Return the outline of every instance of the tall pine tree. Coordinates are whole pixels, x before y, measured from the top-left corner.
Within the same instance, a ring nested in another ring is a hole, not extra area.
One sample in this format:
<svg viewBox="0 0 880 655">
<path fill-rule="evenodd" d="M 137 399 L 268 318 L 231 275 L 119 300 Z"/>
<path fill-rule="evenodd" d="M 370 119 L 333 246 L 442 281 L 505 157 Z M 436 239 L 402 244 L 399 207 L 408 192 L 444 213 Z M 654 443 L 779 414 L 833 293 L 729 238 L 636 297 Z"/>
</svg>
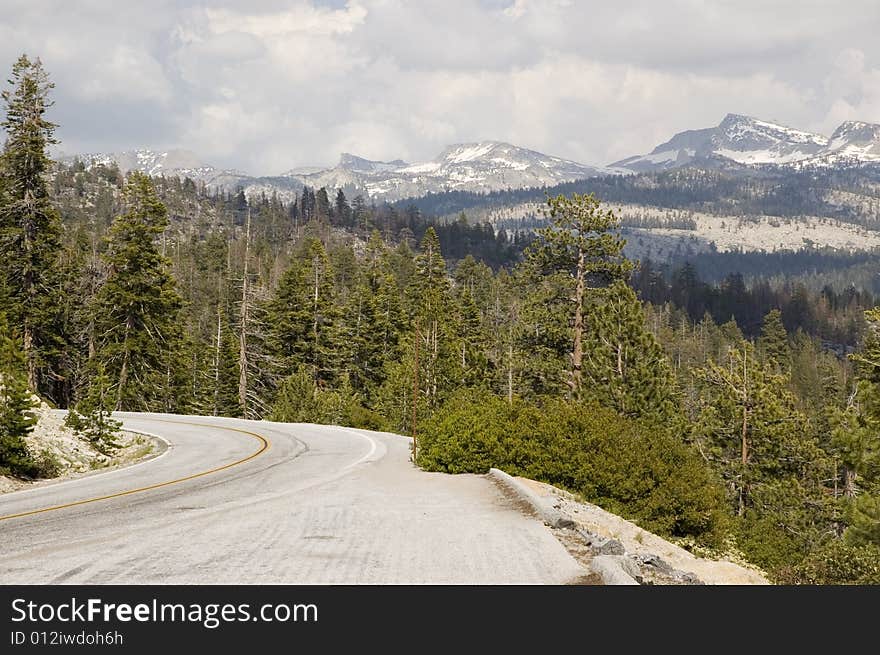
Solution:
<svg viewBox="0 0 880 655">
<path fill-rule="evenodd" d="M 23 357 L 17 344 L 11 334 L 4 310 L 6 293 L 0 282 L 0 473 L 10 473 L 14 475 L 33 476 L 36 472 L 36 466 L 27 448 L 25 438 L 32 430 L 37 421 L 33 410 L 35 404 L 25 381 Z"/>
<path fill-rule="evenodd" d="M 542 317 L 570 325 L 567 385 L 571 396 L 580 399 L 583 383 L 585 322 L 588 318 L 588 305 L 594 299 L 596 290 L 608 288 L 615 280 L 627 279 L 634 266 L 622 253 L 625 242 L 616 231 L 620 221 L 611 209 L 603 209 L 593 194 L 583 195 L 575 193 L 568 197 L 562 195 L 548 198 L 546 212 L 551 225 L 537 231 L 537 240 L 527 251 L 528 266 L 538 285 L 537 293 L 545 295 L 537 303 L 556 316 Z"/>
<path fill-rule="evenodd" d="M 667 421 L 676 416 L 678 403 L 675 397 L 675 382 L 670 365 L 662 348 L 655 337 L 646 327 L 643 308 L 633 290 L 622 280 L 617 280 L 608 288 L 600 291 L 601 300 L 592 304 L 590 320 L 586 322 L 583 373 L 584 380 L 589 383 L 588 394 L 624 415 L 633 417 L 652 416 Z"/>
<path fill-rule="evenodd" d="M 341 365 L 336 352 L 338 341 L 338 311 L 335 305 L 334 274 L 328 256 L 321 242 L 317 239 L 309 239 L 301 248 L 290 267 L 283 275 L 268 308 L 267 318 L 271 348 L 281 369 L 281 378 L 289 376 L 304 366 L 310 370 L 315 381 L 322 383 L 333 383 Z"/>
<path fill-rule="evenodd" d="M 1 92 L 6 108 L 6 117 L 2 124 L 7 134 L 2 160 L 3 190 L 5 197 L 0 204 L 0 242 L 4 255 L 0 260 L 0 270 L 10 291 L 10 319 L 20 337 L 25 359 L 27 385 L 34 390 L 50 391 L 48 383 L 62 375 L 55 365 L 62 347 L 57 301 L 59 290 L 58 266 L 60 219 L 49 198 L 45 177 L 50 165 L 46 147 L 55 143 L 54 133 L 56 126 L 45 118 L 45 113 L 53 103 L 48 98 L 53 86 L 39 59 L 33 61 L 23 54 L 13 66 L 9 89 Z"/>
<path fill-rule="evenodd" d="M 169 271 L 170 262 L 160 253 L 155 240 L 167 227 L 167 208 L 158 198 L 152 181 L 148 176 L 136 172 L 129 175 L 124 191 L 126 211 L 113 222 L 107 240 L 107 250 L 104 257 L 109 270 L 107 279 L 96 296 L 94 312 L 98 344 L 97 356 L 115 388 L 115 409 L 142 411 L 169 410 L 165 402 L 171 390 L 167 389 L 174 367 L 180 367 L 176 357 L 181 337 L 179 314 L 182 302 Z"/>
</svg>

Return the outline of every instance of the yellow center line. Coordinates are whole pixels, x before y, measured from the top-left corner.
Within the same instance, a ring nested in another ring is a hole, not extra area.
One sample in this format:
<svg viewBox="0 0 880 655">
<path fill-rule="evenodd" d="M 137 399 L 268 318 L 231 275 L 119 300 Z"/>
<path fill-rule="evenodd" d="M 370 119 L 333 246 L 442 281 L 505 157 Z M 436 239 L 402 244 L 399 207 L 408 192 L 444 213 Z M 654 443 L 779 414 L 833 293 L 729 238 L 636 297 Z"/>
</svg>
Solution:
<svg viewBox="0 0 880 655">
<path fill-rule="evenodd" d="M 244 458 L 212 469 L 176 479 L 138 488 L 73 502 L 4 516 L 0 516 L 0 521 L 29 516 L 112 499 L 144 492 L 184 482 L 216 473 L 245 463 L 264 453 L 272 445 L 266 438 L 256 433 L 241 429 L 210 424 L 176 421 L 165 419 L 148 419 L 157 422 L 172 423 L 182 425 L 212 428 L 237 432 L 256 438 L 262 444 L 259 449 Z"/>
</svg>

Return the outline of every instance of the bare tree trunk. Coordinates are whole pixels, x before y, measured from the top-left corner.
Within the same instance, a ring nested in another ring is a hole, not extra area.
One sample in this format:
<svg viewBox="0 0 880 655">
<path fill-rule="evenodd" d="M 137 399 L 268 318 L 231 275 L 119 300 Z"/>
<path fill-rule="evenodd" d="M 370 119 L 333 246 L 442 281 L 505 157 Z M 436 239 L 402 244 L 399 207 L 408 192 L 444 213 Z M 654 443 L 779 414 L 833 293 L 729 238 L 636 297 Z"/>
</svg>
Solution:
<svg viewBox="0 0 880 655">
<path fill-rule="evenodd" d="M 847 498 L 851 498 L 855 497 L 857 491 L 856 484 L 856 472 L 847 466 L 844 470 L 844 496 Z"/>
<path fill-rule="evenodd" d="M 132 325 L 132 319 L 130 315 L 126 321 L 124 340 L 125 347 L 124 350 L 122 364 L 120 371 L 119 383 L 117 395 L 116 410 L 118 411 L 122 409 L 122 398 L 124 390 L 127 384 L 129 360 L 129 356 L 130 352 L 128 339 Z"/>
<path fill-rule="evenodd" d="M 36 393 L 38 380 L 36 357 L 34 350 L 34 332 L 31 324 L 30 309 L 33 303 L 36 285 L 33 271 L 30 267 L 26 267 L 22 281 L 22 292 L 25 306 L 23 332 L 23 352 L 26 362 L 28 388 Z M 33 251 L 33 243 L 36 239 L 36 228 L 31 211 L 35 208 L 35 200 L 30 190 L 25 190 L 24 197 L 24 203 L 27 210 L 22 219 L 23 249 L 27 257 Z"/>
<path fill-rule="evenodd" d="M 571 394 L 575 399 L 580 396 L 582 374 L 584 321 L 583 316 L 583 299 L 585 287 L 585 257 L 584 252 L 580 250 L 579 255 L 576 275 L 574 328 L 571 379 L 569 385 Z"/>
<path fill-rule="evenodd" d="M 436 366 L 439 354 L 439 344 L 438 321 L 433 319 L 431 332 L 432 336 L 432 344 L 431 387 L 431 395 L 432 399 L 436 398 L 438 385 L 437 381 Z"/>
<path fill-rule="evenodd" d="M 33 333 L 28 320 L 25 320 L 23 336 L 23 349 L 27 364 L 27 379 L 29 389 L 36 392 L 38 379 L 36 359 L 34 351 L 34 342 Z"/>
<path fill-rule="evenodd" d="M 741 458 L 743 479 L 741 483 L 741 487 L 739 501 L 739 515 L 742 516 L 744 512 L 746 489 L 746 482 L 745 478 L 749 454 L 748 433 L 749 423 L 748 425 L 749 407 L 748 383 L 747 374 L 747 357 L 745 353 L 743 356 L 743 413 L 741 431 Z"/>
<path fill-rule="evenodd" d="M 249 316 L 249 307 L 248 288 L 250 232 L 251 222 L 251 213 L 249 208 L 247 216 L 246 236 L 242 292 L 242 299 L 240 312 L 239 361 L 239 399 L 244 417 L 247 418 L 248 384 L 247 336 L 247 328 Z"/>
<path fill-rule="evenodd" d="M 94 325 L 94 320 L 90 320 L 88 327 L 88 359 L 92 360 L 96 355 L 95 324 Z"/>
<path fill-rule="evenodd" d="M 319 261 L 316 256 L 313 260 L 314 277 L 313 298 L 313 355 L 314 359 L 313 364 L 313 377 L 317 383 L 318 377 L 318 372 L 319 356 L 318 352 L 319 346 L 319 336 L 318 327 L 319 319 L 318 315 L 319 295 Z"/>
<path fill-rule="evenodd" d="M 417 406 L 419 394 L 419 341 L 421 337 L 418 323 L 416 323 L 416 329 L 414 341 L 414 359 L 412 409 L 412 423 L 411 428 L 412 434 L 413 448 L 412 452 L 413 462 L 417 462 Z"/>
<path fill-rule="evenodd" d="M 508 399 L 508 403 L 512 405 L 513 397 L 513 344 L 511 340 L 508 349 L 508 386 L 508 394 L 507 392 Z"/>
<path fill-rule="evenodd" d="M 216 342 L 214 364 L 214 401 L 213 416 L 219 415 L 219 389 L 220 367 L 221 340 L 222 336 L 221 327 L 221 304 L 218 299 L 217 316 L 217 325 Z"/>
</svg>

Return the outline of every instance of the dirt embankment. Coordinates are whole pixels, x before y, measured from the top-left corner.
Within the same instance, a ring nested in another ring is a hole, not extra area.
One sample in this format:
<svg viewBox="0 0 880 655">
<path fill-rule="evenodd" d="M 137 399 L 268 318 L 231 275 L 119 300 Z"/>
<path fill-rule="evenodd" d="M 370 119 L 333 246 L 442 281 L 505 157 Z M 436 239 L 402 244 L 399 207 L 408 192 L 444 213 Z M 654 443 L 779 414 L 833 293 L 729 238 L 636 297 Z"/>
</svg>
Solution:
<svg viewBox="0 0 880 655">
<path fill-rule="evenodd" d="M 87 440 L 83 439 L 64 424 L 64 416 L 52 410 L 41 401 L 35 412 L 39 420 L 26 440 L 29 451 L 36 459 L 50 462 L 55 465 L 58 475 L 51 478 L 34 481 L 27 481 L 0 475 L 0 494 L 32 486 L 45 484 L 120 467 L 161 454 L 165 447 L 163 443 L 153 438 L 138 434 L 122 431 L 118 440 L 120 447 L 112 456 L 102 455 Z"/>
</svg>

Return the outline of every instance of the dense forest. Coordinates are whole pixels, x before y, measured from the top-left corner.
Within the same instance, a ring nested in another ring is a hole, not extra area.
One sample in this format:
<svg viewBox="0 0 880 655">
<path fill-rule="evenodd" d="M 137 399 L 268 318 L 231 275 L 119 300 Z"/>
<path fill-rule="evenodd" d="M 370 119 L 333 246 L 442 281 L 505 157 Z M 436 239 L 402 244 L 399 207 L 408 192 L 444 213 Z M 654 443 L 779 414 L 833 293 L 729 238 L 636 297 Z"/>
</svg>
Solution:
<svg viewBox="0 0 880 655">
<path fill-rule="evenodd" d="M 107 410 L 155 411 L 340 424 L 416 435 L 416 462 L 429 470 L 483 472 L 491 465 L 556 484 L 697 550 L 739 556 L 765 569 L 775 581 L 798 583 L 880 583 L 880 317 L 870 290 L 850 286 L 745 280 L 734 271 L 719 282 L 703 280 L 693 263 L 667 269 L 625 258 L 618 217 L 594 196 L 571 188 L 547 199 L 547 222 L 532 235 L 496 233 L 489 225 L 432 221 L 425 206 L 379 206 L 324 189 L 305 189 L 292 203 L 235 193 L 210 195 L 191 180 L 153 178 L 107 166 L 61 165 L 48 158 L 56 127 L 47 119 L 53 86 L 39 62 L 22 57 L 14 66 L 10 88 L 4 91 L 6 141 L 0 161 L 0 470 L 28 478 L 41 473 L 24 440 L 32 425 L 30 391 L 76 415 L 101 442 Z"/>
<path fill-rule="evenodd" d="M 412 205 L 425 214 L 443 216 L 484 207 L 501 207 L 541 201 L 547 196 L 566 195 L 573 193 L 592 193 L 610 203 L 622 203 L 740 217 L 764 215 L 781 217 L 820 216 L 873 229 L 880 227 L 880 166 L 862 165 L 853 168 L 792 170 L 769 168 L 765 170 L 744 167 L 727 170 L 722 168 L 691 166 L 662 172 L 633 175 L 611 175 L 564 183 L 544 189 L 510 189 L 486 193 L 459 191 L 429 194 L 422 198 L 398 201 L 395 206 L 402 208 Z"/>
</svg>

